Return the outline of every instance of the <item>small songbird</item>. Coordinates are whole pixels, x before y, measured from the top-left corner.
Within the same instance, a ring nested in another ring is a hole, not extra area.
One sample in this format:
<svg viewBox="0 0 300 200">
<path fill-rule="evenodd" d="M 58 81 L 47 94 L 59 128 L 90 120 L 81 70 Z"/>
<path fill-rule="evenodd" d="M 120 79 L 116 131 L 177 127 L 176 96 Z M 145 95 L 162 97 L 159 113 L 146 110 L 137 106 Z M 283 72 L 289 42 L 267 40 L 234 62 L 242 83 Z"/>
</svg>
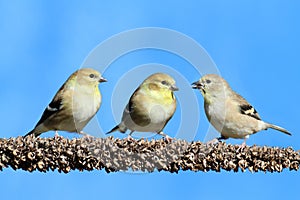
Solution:
<svg viewBox="0 0 300 200">
<path fill-rule="evenodd" d="M 154 132 L 159 134 L 163 136 L 167 139 L 172 139 L 162 132 L 164 128 L 168 122 L 172 117 L 176 109 L 176 99 L 173 92 L 178 90 L 175 84 L 175 80 L 170 76 L 166 74 L 160 73 L 156 73 L 147 78 L 143 82 L 135 91 L 132 95 L 127 105 L 124 110 L 121 123 L 116 126 L 110 131 L 107 134 L 111 133 L 118 130 L 124 134 L 129 128 L 130 132 L 129 137 L 131 136 L 134 131 L 143 132 Z"/>
<path fill-rule="evenodd" d="M 213 140 L 209 143 L 213 143 L 222 139 L 237 138 L 244 139 L 244 142 L 242 144 L 243 148 L 246 144 L 246 140 L 250 135 L 260 131 L 270 128 L 280 131 L 286 134 L 291 135 L 291 133 L 285 129 L 276 125 L 272 124 L 262 121 L 259 115 L 255 109 L 241 96 L 232 90 L 227 81 L 218 75 L 214 74 L 210 74 L 203 76 L 200 80 L 193 83 L 192 86 L 195 89 L 199 89 L 204 97 L 204 106 L 206 115 L 208 119 L 213 126 L 217 131 L 221 133 L 221 137 Z"/>
<path fill-rule="evenodd" d="M 96 114 L 100 107 L 101 101 L 101 94 L 97 85 L 102 82 L 106 82 L 107 80 L 101 76 L 99 72 L 93 69 L 87 68 L 82 68 L 73 73 L 61 87 L 58 91 L 54 97 L 51 102 L 44 111 L 41 118 L 36 125 L 34 129 L 25 135 L 25 137 L 32 134 L 38 136 L 42 133 L 52 130 L 56 131 L 56 135 L 58 130 L 78 133 L 83 134 L 82 130 L 95 114 Z"/>
</svg>

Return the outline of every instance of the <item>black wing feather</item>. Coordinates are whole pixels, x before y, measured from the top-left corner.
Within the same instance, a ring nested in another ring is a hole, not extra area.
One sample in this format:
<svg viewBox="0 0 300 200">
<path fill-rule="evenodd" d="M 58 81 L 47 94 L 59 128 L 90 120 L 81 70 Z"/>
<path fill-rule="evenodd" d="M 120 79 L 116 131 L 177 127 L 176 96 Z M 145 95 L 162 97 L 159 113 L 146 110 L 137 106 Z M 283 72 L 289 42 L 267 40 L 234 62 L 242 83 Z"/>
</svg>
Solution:
<svg viewBox="0 0 300 200">
<path fill-rule="evenodd" d="M 62 105 L 62 99 L 55 99 L 57 100 L 53 100 L 44 111 L 42 115 L 42 116 L 38 122 L 36 126 L 40 125 L 42 123 L 51 116 L 60 110 Z"/>
<path fill-rule="evenodd" d="M 252 117 L 258 120 L 262 120 L 261 119 L 257 111 L 249 104 L 243 104 L 245 105 L 241 105 L 240 108 L 241 113 Z"/>
</svg>

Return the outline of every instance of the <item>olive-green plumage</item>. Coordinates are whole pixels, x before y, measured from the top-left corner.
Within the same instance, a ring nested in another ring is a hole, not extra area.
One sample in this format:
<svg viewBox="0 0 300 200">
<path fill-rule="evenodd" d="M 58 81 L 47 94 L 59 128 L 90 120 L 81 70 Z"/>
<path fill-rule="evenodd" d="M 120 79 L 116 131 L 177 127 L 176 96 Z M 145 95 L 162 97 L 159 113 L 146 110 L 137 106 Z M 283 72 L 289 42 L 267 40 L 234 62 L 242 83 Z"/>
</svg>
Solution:
<svg viewBox="0 0 300 200">
<path fill-rule="evenodd" d="M 82 130 L 94 115 L 96 114 L 100 107 L 101 101 L 101 94 L 98 87 L 98 83 L 106 81 L 99 72 L 93 69 L 87 68 L 83 68 L 73 73 L 61 87 L 56 94 L 50 103 L 44 111 L 41 118 L 38 122 L 34 129 L 25 135 L 26 136 L 33 134 L 38 137 L 42 133 L 52 130 L 56 131 L 60 130 L 64 131 L 82 133 Z"/>
<path fill-rule="evenodd" d="M 162 131 L 168 122 L 172 117 L 176 109 L 176 99 L 173 93 L 174 91 L 178 90 L 172 77 L 166 74 L 161 73 L 157 73 L 150 76 L 146 79 L 143 82 L 135 91 L 132 95 L 125 109 L 124 110 L 121 123 L 119 124 L 107 133 L 111 133 L 118 130 L 124 134 L 128 128 L 131 131 L 130 136 L 134 131 L 143 132 L 153 132 L 166 136 Z"/>
</svg>

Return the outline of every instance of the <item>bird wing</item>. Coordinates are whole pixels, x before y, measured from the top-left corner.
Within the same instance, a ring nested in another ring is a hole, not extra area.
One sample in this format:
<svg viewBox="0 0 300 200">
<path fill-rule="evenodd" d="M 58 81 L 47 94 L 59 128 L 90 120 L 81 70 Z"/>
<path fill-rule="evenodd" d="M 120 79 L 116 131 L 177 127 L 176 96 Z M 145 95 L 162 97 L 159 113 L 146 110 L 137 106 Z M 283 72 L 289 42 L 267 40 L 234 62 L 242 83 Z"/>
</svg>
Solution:
<svg viewBox="0 0 300 200">
<path fill-rule="evenodd" d="M 130 98 L 130 99 L 125 109 L 123 114 L 123 118 L 125 118 L 130 117 L 133 122 L 140 126 L 144 126 L 148 125 L 151 121 L 151 120 L 148 114 L 143 106 L 143 105 L 147 98 L 145 95 L 140 92 L 140 88 L 141 87 L 137 88 Z"/>
<path fill-rule="evenodd" d="M 65 87 L 65 83 L 59 90 L 55 96 L 46 108 L 43 113 L 42 116 L 36 125 L 36 127 L 44 122 L 50 117 L 59 111 L 62 110 L 63 106 L 62 101 L 62 92 L 63 94 Z"/>
<path fill-rule="evenodd" d="M 241 96 L 239 94 L 235 94 L 235 100 L 238 101 L 241 114 L 247 115 L 254 118 L 258 120 L 262 120 L 261 119 L 258 113 L 254 107 L 246 100 Z"/>
<path fill-rule="evenodd" d="M 131 96 L 127 105 L 125 109 L 125 112 L 129 114 L 134 112 L 134 108 L 135 106 L 134 102 L 135 102 L 134 100 L 138 94 L 138 90 L 141 88 L 137 88 Z"/>
</svg>

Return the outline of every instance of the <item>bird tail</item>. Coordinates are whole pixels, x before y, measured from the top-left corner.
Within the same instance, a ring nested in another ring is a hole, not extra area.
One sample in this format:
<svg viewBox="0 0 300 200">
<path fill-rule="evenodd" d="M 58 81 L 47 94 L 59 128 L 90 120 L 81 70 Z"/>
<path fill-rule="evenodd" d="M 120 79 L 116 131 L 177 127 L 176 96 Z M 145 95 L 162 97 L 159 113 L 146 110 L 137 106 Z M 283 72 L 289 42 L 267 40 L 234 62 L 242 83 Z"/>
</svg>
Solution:
<svg viewBox="0 0 300 200">
<path fill-rule="evenodd" d="M 38 133 L 34 130 L 36 129 L 34 129 L 32 130 L 25 135 L 24 137 L 23 135 L 24 138 L 30 135 L 34 135 L 36 137 L 40 135 L 42 133 Z"/>
<path fill-rule="evenodd" d="M 30 135 L 34 134 L 35 136 L 34 130 L 35 129 L 32 130 L 25 135 L 24 138 Z"/>
<path fill-rule="evenodd" d="M 116 131 L 120 131 L 121 133 L 125 133 L 127 131 L 127 127 L 123 124 L 122 123 L 116 126 L 108 132 L 105 134 L 109 134 Z"/>
<path fill-rule="evenodd" d="M 268 124 L 268 128 L 271 128 L 282 132 L 288 135 L 292 135 L 289 131 L 279 126 L 272 124 Z"/>
</svg>

